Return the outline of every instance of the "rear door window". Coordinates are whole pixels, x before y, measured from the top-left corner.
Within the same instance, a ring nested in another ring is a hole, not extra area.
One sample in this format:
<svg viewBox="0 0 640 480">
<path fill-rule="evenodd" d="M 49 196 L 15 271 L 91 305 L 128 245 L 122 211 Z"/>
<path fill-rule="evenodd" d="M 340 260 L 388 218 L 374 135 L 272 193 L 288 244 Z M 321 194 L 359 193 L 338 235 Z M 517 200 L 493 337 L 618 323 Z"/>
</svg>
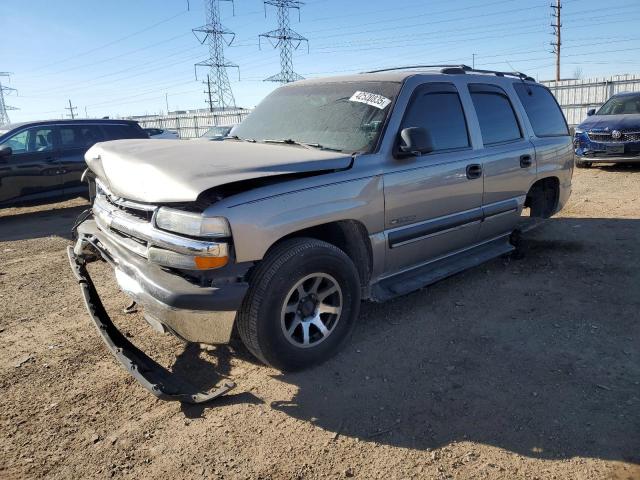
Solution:
<svg viewBox="0 0 640 480">
<path fill-rule="evenodd" d="M 126 124 L 105 124 L 101 126 L 109 140 L 122 139 L 147 138 L 147 137 L 143 130 L 132 125 Z"/>
<path fill-rule="evenodd" d="M 458 93 L 453 84 L 443 83 L 432 83 L 418 87 L 402 122 L 402 128 L 421 127 L 429 131 L 435 151 L 449 150 L 469 147 L 469 140 L 466 122 L 461 102 Z"/>
<path fill-rule="evenodd" d="M 62 125 L 59 127 L 61 148 L 64 150 L 83 148 L 87 149 L 97 142 L 104 140 L 104 136 L 98 125 Z"/>
<path fill-rule="evenodd" d="M 489 145 L 514 141 L 523 137 L 512 105 L 505 91 L 498 86 L 487 84 L 471 84 L 469 87 L 470 94 L 475 108 L 479 123 L 484 145 Z"/>
<path fill-rule="evenodd" d="M 516 92 L 526 112 L 532 126 L 534 133 L 538 137 L 564 136 L 569 134 L 567 124 L 564 116 L 557 102 L 550 91 L 544 87 L 537 85 L 531 85 L 521 82 L 513 84 Z"/>
</svg>

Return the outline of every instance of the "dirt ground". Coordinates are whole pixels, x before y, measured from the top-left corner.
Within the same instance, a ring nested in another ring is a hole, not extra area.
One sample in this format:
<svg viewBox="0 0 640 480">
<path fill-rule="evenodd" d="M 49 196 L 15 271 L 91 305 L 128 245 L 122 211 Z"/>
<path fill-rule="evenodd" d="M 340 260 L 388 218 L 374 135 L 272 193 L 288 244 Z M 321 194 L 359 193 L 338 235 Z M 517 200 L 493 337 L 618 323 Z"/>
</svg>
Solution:
<svg viewBox="0 0 640 480">
<path fill-rule="evenodd" d="M 343 478 L 640 479 L 640 168 L 606 167 L 575 171 L 572 201 L 562 213 L 528 235 L 525 258 L 501 258 L 384 305 L 363 303 L 360 322 L 350 345 L 333 360 L 309 371 L 285 375 L 257 363 L 240 344 L 205 350 L 153 332 L 139 316 L 120 313 L 127 302 L 103 264 L 91 270 L 117 323 L 139 346 L 172 370 L 189 372 L 203 387 L 211 387 L 223 378 L 233 378 L 239 385 L 223 401 L 200 407 L 160 402 L 134 382 L 107 351 L 88 318 L 64 252 L 75 216 L 87 206 L 81 199 L 36 207 L 0 210 L 0 478 L 185 478 L 272 479 Z"/>
</svg>

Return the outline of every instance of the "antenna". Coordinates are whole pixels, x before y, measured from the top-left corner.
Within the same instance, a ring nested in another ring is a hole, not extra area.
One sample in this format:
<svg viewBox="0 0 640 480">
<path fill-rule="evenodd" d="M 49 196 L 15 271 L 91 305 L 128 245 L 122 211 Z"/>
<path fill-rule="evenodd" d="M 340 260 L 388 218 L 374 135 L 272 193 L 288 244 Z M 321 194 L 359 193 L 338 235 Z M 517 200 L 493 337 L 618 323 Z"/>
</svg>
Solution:
<svg viewBox="0 0 640 480">
<path fill-rule="evenodd" d="M 296 9 L 300 19 L 300 8 L 304 3 L 297 0 L 264 0 L 265 16 L 266 18 L 266 8 L 268 4 L 277 8 L 278 22 L 278 29 L 267 32 L 259 35 L 259 47 L 263 37 L 269 40 L 274 48 L 279 48 L 280 52 L 281 72 L 265 79 L 265 81 L 270 81 L 282 83 L 287 83 L 303 79 L 303 77 L 293 71 L 292 52 L 298 49 L 301 43 L 306 42 L 309 50 L 308 39 L 289 28 L 289 10 Z"/>
<path fill-rule="evenodd" d="M 237 68 L 239 78 L 239 66 L 224 58 L 224 45 L 230 46 L 235 38 L 235 34 L 220 24 L 219 1 L 229 1 L 233 4 L 233 0 L 205 0 L 206 20 L 207 24 L 192 31 L 201 44 L 208 43 L 209 49 L 209 58 L 194 65 L 197 81 L 197 68 L 202 66 L 209 67 L 211 96 L 210 109 L 214 106 L 223 109 L 236 108 L 235 100 L 227 73 L 227 68 Z"/>
</svg>

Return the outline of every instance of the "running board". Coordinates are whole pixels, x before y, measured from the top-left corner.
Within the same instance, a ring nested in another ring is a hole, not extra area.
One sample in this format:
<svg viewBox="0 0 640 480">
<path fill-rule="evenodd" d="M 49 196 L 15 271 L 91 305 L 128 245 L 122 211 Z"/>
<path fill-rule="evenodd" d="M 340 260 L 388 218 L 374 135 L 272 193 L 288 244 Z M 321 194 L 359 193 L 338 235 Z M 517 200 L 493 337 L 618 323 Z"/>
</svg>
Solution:
<svg viewBox="0 0 640 480">
<path fill-rule="evenodd" d="M 104 307 L 82 260 L 78 259 L 70 245 L 67 251 L 73 273 L 80 285 L 85 304 L 90 316 L 108 349 L 125 369 L 132 375 L 137 382 L 161 400 L 174 401 L 195 404 L 207 402 L 222 396 L 235 387 L 235 383 L 227 380 L 214 390 L 209 392 L 203 392 L 182 377 L 170 372 L 149 357 L 129 341 L 114 325 Z"/>
<path fill-rule="evenodd" d="M 437 282 L 447 277 L 479 265 L 499 256 L 512 252 L 515 248 L 509 241 L 509 237 L 505 236 L 484 244 L 463 251 L 444 258 L 435 260 L 420 267 L 383 279 L 372 287 L 371 296 L 374 301 L 382 302 L 398 296 L 404 295 Z"/>
</svg>

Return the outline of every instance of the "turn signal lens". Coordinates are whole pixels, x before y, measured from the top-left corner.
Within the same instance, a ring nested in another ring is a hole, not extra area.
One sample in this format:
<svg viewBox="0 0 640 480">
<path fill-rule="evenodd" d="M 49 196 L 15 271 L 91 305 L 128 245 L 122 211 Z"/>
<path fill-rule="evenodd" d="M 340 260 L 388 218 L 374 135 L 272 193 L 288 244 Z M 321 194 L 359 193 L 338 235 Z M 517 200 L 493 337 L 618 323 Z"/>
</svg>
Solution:
<svg viewBox="0 0 640 480">
<path fill-rule="evenodd" d="M 225 266 L 228 262 L 228 257 L 209 257 L 195 256 L 194 259 L 195 264 L 198 269 L 212 269 L 219 268 Z"/>
</svg>

